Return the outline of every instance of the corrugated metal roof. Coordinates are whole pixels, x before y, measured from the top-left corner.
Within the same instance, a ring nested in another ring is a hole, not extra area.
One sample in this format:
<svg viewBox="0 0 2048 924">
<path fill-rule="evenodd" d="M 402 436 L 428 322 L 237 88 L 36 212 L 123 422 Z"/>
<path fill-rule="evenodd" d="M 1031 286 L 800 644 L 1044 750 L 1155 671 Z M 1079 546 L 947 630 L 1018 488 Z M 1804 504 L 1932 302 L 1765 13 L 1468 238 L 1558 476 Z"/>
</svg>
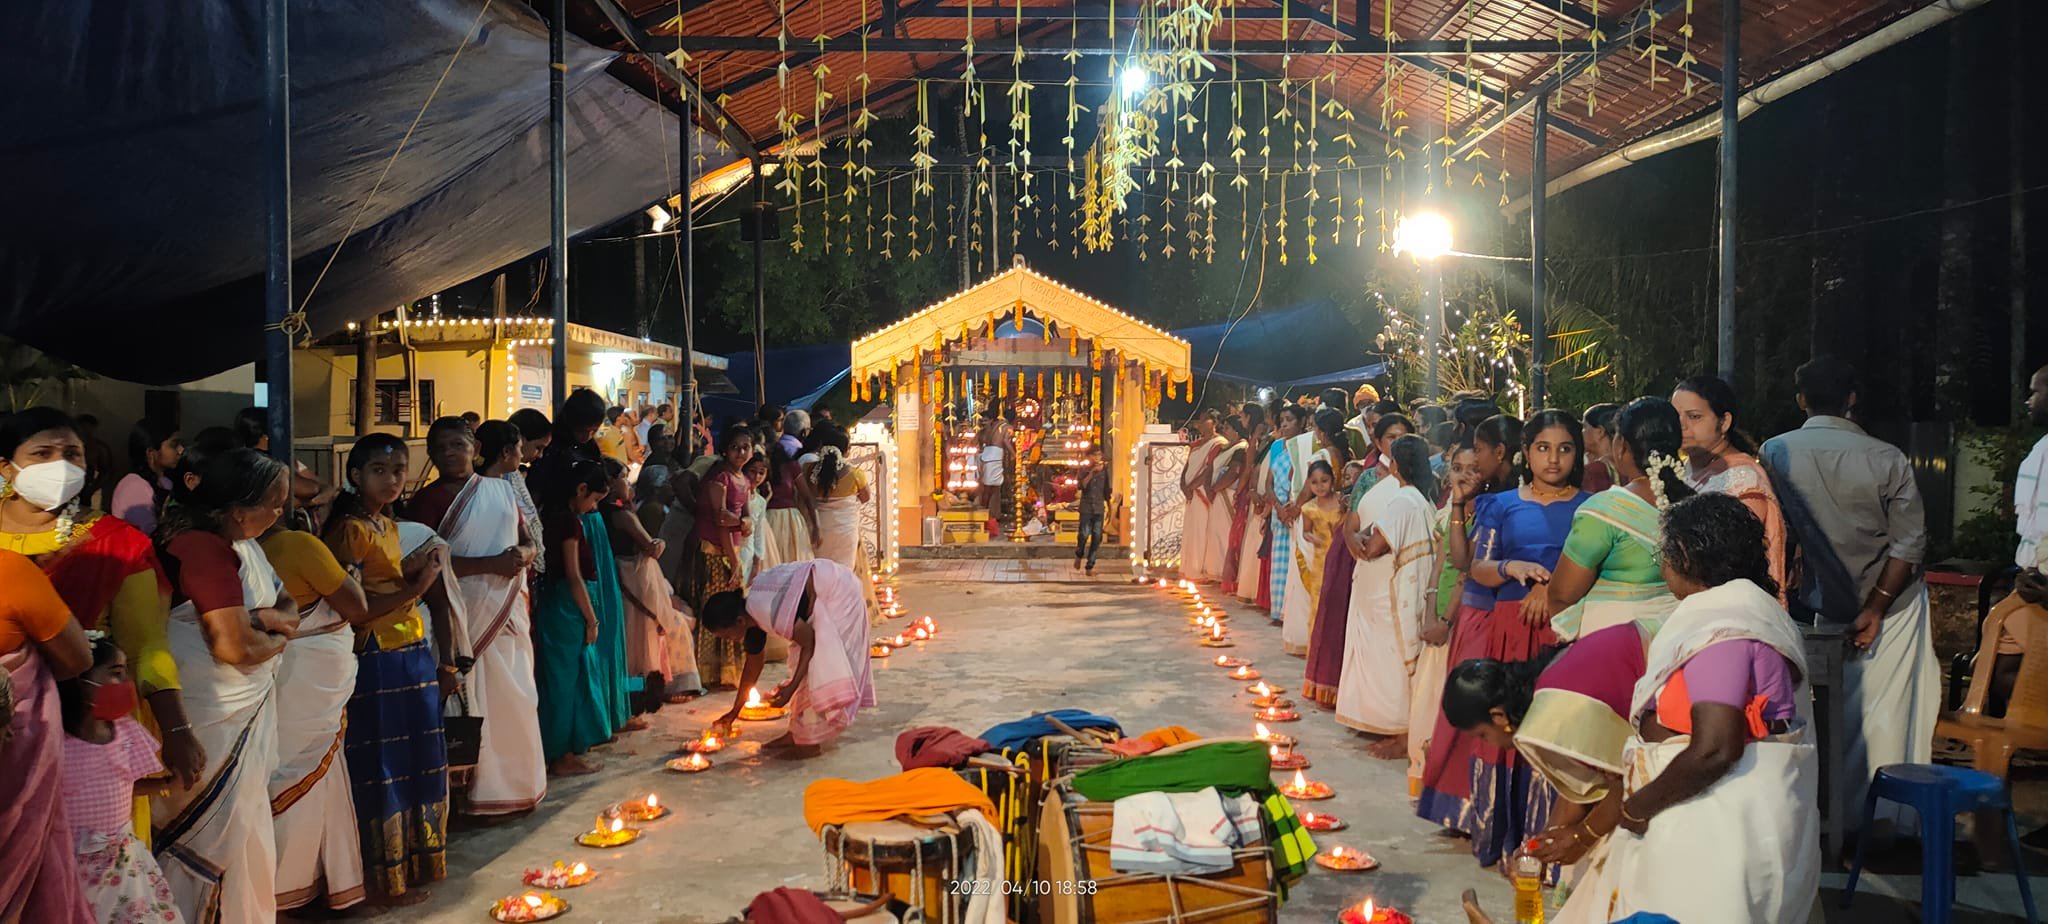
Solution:
<svg viewBox="0 0 2048 924">
<path fill-rule="evenodd" d="M 1368 43 L 1382 38 L 1390 7 L 1394 34 L 1403 39 L 1589 41 L 1596 23 L 1611 41 L 1627 32 L 1627 24 L 1661 6 L 1669 10 L 1633 42 L 1600 60 L 1597 72 L 1569 81 L 1554 98 L 1549 168 L 1553 177 L 1718 105 L 1722 30 L 1720 3 L 1653 0 L 1338 0 L 1336 22 L 1349 36 Z M 803 133 L 812 137 L 813 66 L 824 63 L 835 110 L 856 95 L 855 74 L 869 74 L 869 109 L 907 97 L 917 77 L 958 78 L 965 58 L 959 54 L 869 53 L 814 54 L 813 36 L 881 35 L 884 3 L 896 3 L 899 37 L 963 39 L 969 27 L 958 0 L 615 0 L 656 36 L 774 36 L 786 17 L 789 34 L 787 52 L 699 52 L 686 65 L 710 93 L 728 92 L 723 104 L 743 130 L 764 147 L 779 140 L 776 115 L 785 106 L 805 114 Z M 1403 75 L 1388 86 L 1388 57 L 1325 55 L 1333 37 L 1329 2 L 1290 2 L 1287 35 L 1275 15 L 1281 0 L 1239 0 L 1236 9 L 1264 11 L 1264 19 L 1240 18 L 1233 26 L 1239 40 L 1294 40 L 1301 50 L 1285 66 L 1277 55 L 1238 58 L 1244 75 L 1335 76 L 1335 94 L 1368 135 L 1378 135 L 1383 102 L 1406 112 L 1410 144 L 1441 137 L 1448 94 L 1451 138 L 1459 141 L 1575 57 L 1551 54 L 1443 55 L 1407 60 Z M 1743 90 L 1853 43 L 1923 5 L 1905 0 L 1742 0 Z M 1532 140 L 1530 116 L 1523 112 L 1481 144 L 1491 161 L 1472 161 L 1453 169 L 1457 179 L 1473 169 L 1495 174 L 1504 162 L 1518 178 L 1527 174 Z M 1028 40 L 1061 48 L 1067 41 L 1073 4 L 1025 3 L 1022 31 Z M 977 4 L 972 27 L 977 40 L 1006 39 L 1016 32 L 1016 3 Z M 1134 17 L 1142 0 L 1076 0 L 1095 16 L 1077 20 L 1081 29 L 1102 27 L 1106 8 Z M 599 17 L 578 10 L 571 25 L 592 42 L 624 47 Z M 842 130 L 854 111 L 826 112 L 825 132 Z M 1674 65 L 1687 50 L 1696 60 L 1690 87 Z M 1212 33 L 1212 47 L 1227 46 L 1231 27 L 1224 18 Z M 1008 65 L 1005 55 L 978 62 L 985 73 Z M 1360 137 L 1360 154 L 1377 153 L 1378 141 Z M 1478 98 L 1463 84 L 1467 72 L 1482 87 Z M 787 61 L 786 89 L 778 87 L 775 70 Z M 628 55 L 618 67 L 647 69 Z M 1127 17 L 1117 25 L 1121 37 L 1134 25 Z M 942 19 L 932 16 L 935 5 L 951 9 Z M 1041 81 L 1040 93 L 1059 92 Z"/>
</svg>

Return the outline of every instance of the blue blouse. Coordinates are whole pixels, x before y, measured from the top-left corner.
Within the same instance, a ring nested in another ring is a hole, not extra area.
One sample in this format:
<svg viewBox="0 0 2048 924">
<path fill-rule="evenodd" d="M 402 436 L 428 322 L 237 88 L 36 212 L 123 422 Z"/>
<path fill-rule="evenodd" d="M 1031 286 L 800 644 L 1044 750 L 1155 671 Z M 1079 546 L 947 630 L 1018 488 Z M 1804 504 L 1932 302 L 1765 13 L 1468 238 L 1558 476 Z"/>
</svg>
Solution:
<svg viewBox="0 0 2048 924">
<path fill-rule="evenodd" d="M 1475 504 L 1473 551 L 1474 560 L 1508 561 L 1515 560 L 1536 562 L 1548 569 L 1554 569 L 1562 552 L 1574 513 L 1591 495 L 1581 491 L 1567 499 L 1544 504 L 1524 499 L 1519 487 L 1479 497 Z M 1527 595 L 1528 586 L 1511 581 L 1493 591 L 1498 601 L 1518 601 Z"/>
</svg>

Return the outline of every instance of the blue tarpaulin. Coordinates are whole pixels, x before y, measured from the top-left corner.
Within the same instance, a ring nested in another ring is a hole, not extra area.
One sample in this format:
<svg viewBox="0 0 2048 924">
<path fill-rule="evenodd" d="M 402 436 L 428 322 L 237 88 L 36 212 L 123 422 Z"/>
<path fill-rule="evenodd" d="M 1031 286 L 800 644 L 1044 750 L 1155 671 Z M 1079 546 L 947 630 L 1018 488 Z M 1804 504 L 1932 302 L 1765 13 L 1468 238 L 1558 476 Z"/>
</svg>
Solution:
<svg viewBox="0 0 2048 924">
<path fill-rule="evenodd" d="M 1370 356 L 1371 346 L 1334 304 L 1320 300 L 1296 307 L 1252 312 L 1234 325 L 1226 322 L 1175 330 L 1171 333 L 1189 342 L 1195 379 L 1280 387 L 1365 380 L 1385 370 L 1360 363 Z M 1330 370 L 1310 376 L 1306 370 Z"/>
<path fill-rule="evenodd" d="M 10 179 L 9 218 L 0 235 L 0 331 L 97 371 L 146 382 L 183 381 L 247 362 L 262 352 L 264 253 L 261 3 L 256 0 L 158 3 L 77 0 L 0 5 L 0 78 L 10 89 L 0 104 L 0 158 Z M 315 336 L 486 273 L 542 249 L 549 239 L 546 27 L 521 4 L 492 3 L 466 45 L 483 5 L 475 0 L 295 0 L 290 5 L 293 230 L 297 299 L 302 299 L 333 257 L 307 309 Z M 676 117 L 604 71 L 615 55 L 570 37 L 568 52 L 569 216 L 572 234 L 604 226 L 676 190 Z M 708 169 L 725 160 L 699 132 Z M 400 157 L 390 157 L 432 94 Z"/>
</svg>

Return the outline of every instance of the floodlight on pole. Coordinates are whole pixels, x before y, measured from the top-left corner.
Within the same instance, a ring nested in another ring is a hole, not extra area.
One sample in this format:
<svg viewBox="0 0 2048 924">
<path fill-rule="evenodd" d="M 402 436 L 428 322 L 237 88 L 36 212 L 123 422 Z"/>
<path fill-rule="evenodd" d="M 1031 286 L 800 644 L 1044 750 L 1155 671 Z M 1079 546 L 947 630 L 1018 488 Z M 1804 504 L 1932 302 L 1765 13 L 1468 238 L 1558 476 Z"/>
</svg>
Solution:
<svg viewBox="0 0 2048 924">
<path fill-rule="evenodd" d="M 655 233 L 661 233 L 675 218 L 662 205 L 658 204 L 646 210 L 645 214 L 651 220 L 651 230 Z"/>
<path fill-rule="evenodd" d="M 1121 71 L 1118 78 L 1119 87 L 1123 97 L 1130 98 L 1142 95 L 1149 85 L 1149 73 L 1141 64 L 1133 63 L 1125 66 Z"/>
<path fill-rule="evenodd" d="M 1443 215 L 1433 212 L 1421 212 L 1403 217 L 1395 229 L 1393 250 L 1397 254 L 1405 253 L 1426 264 L 1423 299 L 1425 332 L 1424 348 L 1427 370 L 1427 396 L 1433 402 L 1441 395 L 1440 352 L 1445 330 L 1445 302 L 1440 258 L 1452 253 L 1453 237 L 1450 222 Z"/>
<path fill-rule="evenodd" d="M 1436 212 L 1423 212 L 1403 217 L 1395 229 L 1393 247 L 1395 254 L 1405 253 L 1419 260 L 1434 260 L 1450 253 L 1453 246 L 1452 226 L 1447 218 Z"/>
</svg>

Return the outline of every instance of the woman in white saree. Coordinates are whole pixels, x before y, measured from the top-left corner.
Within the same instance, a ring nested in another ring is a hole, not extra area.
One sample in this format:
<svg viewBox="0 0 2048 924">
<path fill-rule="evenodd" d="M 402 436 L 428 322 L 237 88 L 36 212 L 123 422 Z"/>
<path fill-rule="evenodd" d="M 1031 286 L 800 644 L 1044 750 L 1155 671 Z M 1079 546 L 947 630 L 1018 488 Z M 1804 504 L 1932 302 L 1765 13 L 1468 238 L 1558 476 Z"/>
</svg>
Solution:
<svg viewBox="0 0 2048 924">
<path fill-rule="evenodd" d="M 155 852 L 185 921 L 270 921 L 276 914 L 276 847 L 268 782 L 279 758 L 274 691 L 280 656 L 300 621 L 256 538 L 279 520 L 286 500 L 287 470 L 280 462 L 246 448 L 199 459 L 187 472 L 199 478 L 196 487 L 182 489 L 157 530 L 159 554 L 172 577 L 174 605 L 167 631 L 168 646 L 180 670 L 189 723 L 209 758 L 199 783 L 152 802 Z"/>
<path fill-rule="evenodd" d="M 1764 526 L 1739 500 L 1728 495 L 1705 494 L 1677 503 L 1666 513 L 1662 554 L 1666 582 L 1680 601 L 1649 648 L 1645 677 L 1635 686 L 1631 709 L 1636 731 L 1625 746 L 1622 773 L 1625 796 L 1608 866 L 1614 882 L 1607 921 L 1646 911 L 1681 917 L 1689 924 L 1794 924 L 1808 920 L 1819 886 L 1817 783 L 1818 765 L 1801 635 L 1778 602 L 1765 555 Z"/>
<path fill-rule="evenodd" d="M 1411 710 L 1411 688 L 1421 653 L 1421 631 L 1434 614 L 1438 559 L 1433 498 L 1438 493 L 1429 458 L 1431 450 L 1423 438 L 1409 434 L 1391 442 L 1393 469 L 1361 498 L 1357 512 L 1362 531 L 1344 537 L 1356 559 L 1346 626 L 1344 660 L 1336 700 L 1336 721 L 1347 727 L 1391 738 L 1374 749 L 1376 756 L 1394 757 L 1405 753 Z"/>
<path fill-rule="evenodd" d="M 358 675 L 351 626 L 368 620 L 367 600 L 361 585 L 342 568 L 326 545 L 309 532 L 275 528 L 261 541 L 264 553 L 298 607 L 299 626 L 282 655 L 277 680 L 278 763 L 268 782 L 277 850 L 276 892 L 279 911 L 317 903 L 331 910 L 349 907 L 367 896 L 355 812 L 343 747 L 343 716 Z"/>
<path fill-rule="evenodd" d="M 812 438 L 819 449 L 815 461 L 807 466 L 804 475 L 817 502 L 816 515 L 819 539 L 814 550 L 818 558 L 829 559 L 847 567 L 861 582 L 870 625 L 884 622 L 881 606 L 874 593 L 867 553 L 861 541 L 861 509 L 872 499 L 872 489 L 865 471 L 850 464 L 845 456 L 851 447 L 846 431 L 832 424 L 822 422 L 813 429 Z"/>
<path fill-rule="evenodd" d="M 449 545 L 449 559 L 464 612 L 473 663 L 465 679 L 470 708 L 484 717 L 477 764 L 473 770 L 465 806 L 470 815 L 502 815 L 525 811 L 538 805 L 547 790 L 538 721 L 538 698 L 530 629 L 528 569 L 538 554 L 538 536 L 528 533 L 516 488 L 508 476 L 517 471 L 524 445 L 518 429 L 501 421 L 487 421 L 477 427 L 478 454 L 486 468 L 468 476 L 436 530 Z"/>
</svg>

